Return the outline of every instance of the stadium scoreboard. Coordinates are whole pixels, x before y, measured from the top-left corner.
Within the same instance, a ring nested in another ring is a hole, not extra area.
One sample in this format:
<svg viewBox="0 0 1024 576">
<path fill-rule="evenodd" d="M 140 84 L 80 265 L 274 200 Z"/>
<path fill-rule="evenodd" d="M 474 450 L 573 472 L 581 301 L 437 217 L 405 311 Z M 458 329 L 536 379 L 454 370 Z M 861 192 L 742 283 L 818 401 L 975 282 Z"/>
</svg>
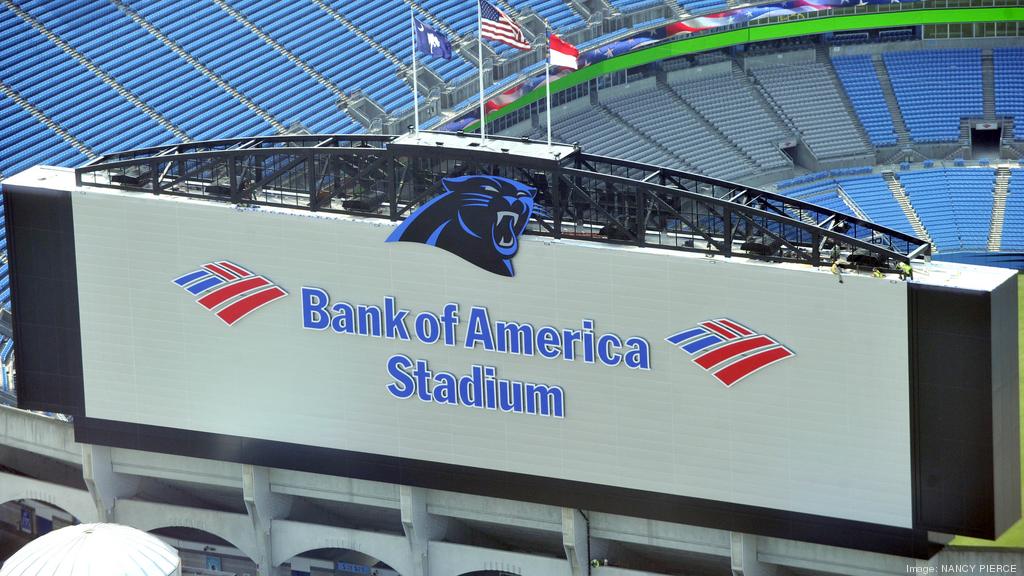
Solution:
<svg viewBox="0 0 1024 576">
<path fill-rule="evenodd" d="M 928 555 L 927 531 L 994 537 L 1020 517 L 1016 279 L 1011 271 L 933 263 L 913 281 L 832 274 L 824 269 L 521 234 L 531 207 L 526 192 L 502 181 L 474 181 L 480 206 L 470 197 L 452 217 L 414 237 L 428 210 L 401 223 L 270 207 L 246 208 L 207 200 L 78 187 L 70 171 L 37 167 L 4 182 L 12 271 L 19 402 L 25 408 L 71 413 L 78 441 L 212 458 L 589 509 L 907 555 Z M 489 254 L 464 253 L 458 242 L 445 246 L 450 229 L 474 239 L 489 236 Z M 479 222 L 472 220 L 495 197 L 508 203 Z"/>
</svg>

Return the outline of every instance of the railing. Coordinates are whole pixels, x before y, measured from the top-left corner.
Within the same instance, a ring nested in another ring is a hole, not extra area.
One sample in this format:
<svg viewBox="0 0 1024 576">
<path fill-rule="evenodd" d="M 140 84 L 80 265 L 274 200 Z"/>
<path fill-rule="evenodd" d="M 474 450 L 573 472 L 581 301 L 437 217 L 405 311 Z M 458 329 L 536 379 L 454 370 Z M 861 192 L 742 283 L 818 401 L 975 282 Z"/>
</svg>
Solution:
<svg viewBox="0 0 1024 576">
<path fill-rule="evenodd" d="M 786 196 L 678 170 L 586 154 L 578 149 L 557 160 L 545 155 L 546 145 L 535 143 L 537 155 L 519 155 L 479 146 L 474 136 L 465 136 L 465 146 L 444 146 L 431 140 L 394 142 L 394 137 L 357 135 L 308 135 L 232 139 L 143 149 L 107 155 L 76 169 L 76 184 L 160 195 L 173 195 L 233 203 L 240 207 L 268 206 L 398 220 L 408 217 L 417 207 L 444 192 L 443 178 L 473 174 L 501 176 L 525 183 L 537 189 L 534 217 L 527 232 L 551 237 L 615 243 L 820 266 L 831 264 L 835 253 L 843 254 L 851 263 L 891 270 L 899 263 L 930 254 L 930 244 L 915 237 Z M 495 145 L 520 140 L 498 137 L 491 140 Z"/>
</svg>

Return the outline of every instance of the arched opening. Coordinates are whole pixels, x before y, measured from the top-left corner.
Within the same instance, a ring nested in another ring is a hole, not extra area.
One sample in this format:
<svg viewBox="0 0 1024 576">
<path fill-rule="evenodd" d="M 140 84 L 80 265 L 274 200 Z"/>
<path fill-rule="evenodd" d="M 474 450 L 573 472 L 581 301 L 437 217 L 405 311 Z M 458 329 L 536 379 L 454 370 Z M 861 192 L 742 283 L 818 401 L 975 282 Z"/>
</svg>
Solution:
<svg viewBox="0 0 1024 576">
<path fill-rule="evenodd" d="M 11 556 L 29 542 L 42 535 L 69 525 L 78 524 L 79 520 L 69 512 L 60 507 L 45 501 L 26 499 L 8 501 L 0 505 L 0 564 Z"/>
<path fill-rule="evenodd" d="M 488 570 L 483 570 L 481 571 L 476 571 L 468 573 L 465 573 L 459 576 L 519 576 L 506 572 L 502 571 Z"/>
<path fill-rule="evenodd" d="M 204 530 L 185 527 L 165 527 L 148 531 L 178 550 L 181 559 L 183 576 L 190 576 L 200 574 L 211 576 L 241 574 L 257 574 L 257 564 L 243 552 L 229 542 L 218 536 Z"/>
<path fill-rule="evenodd" d="M 293 576 L 401 576 L 400 573 L 386 563 L 372 556 L 355 550 L 340 548 L 322 548 L 307 551 L 290 559 L 286 564 Z"/>
</svg>

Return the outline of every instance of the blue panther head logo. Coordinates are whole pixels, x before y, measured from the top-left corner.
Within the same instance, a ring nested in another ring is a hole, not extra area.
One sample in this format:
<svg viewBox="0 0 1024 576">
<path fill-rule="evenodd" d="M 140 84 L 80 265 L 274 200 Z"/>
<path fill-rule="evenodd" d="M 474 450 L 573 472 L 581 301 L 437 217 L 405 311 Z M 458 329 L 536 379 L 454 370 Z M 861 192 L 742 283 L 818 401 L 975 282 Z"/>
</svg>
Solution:
<svg viewBox="0 0 1024 576">
<path fill-rule="evenodd" d="M 388 242 L 416 242 L 442 248 L 490 272 L 510 277 L 515 274 L 511 260 L 519 249 L 519 237 L 525 229 L 534 210 L 535 188 L 503 177 L 480 175 L 442 178 L 443 193 L 422 206 L 404 221 L 388 238 Z"/>
</svg>

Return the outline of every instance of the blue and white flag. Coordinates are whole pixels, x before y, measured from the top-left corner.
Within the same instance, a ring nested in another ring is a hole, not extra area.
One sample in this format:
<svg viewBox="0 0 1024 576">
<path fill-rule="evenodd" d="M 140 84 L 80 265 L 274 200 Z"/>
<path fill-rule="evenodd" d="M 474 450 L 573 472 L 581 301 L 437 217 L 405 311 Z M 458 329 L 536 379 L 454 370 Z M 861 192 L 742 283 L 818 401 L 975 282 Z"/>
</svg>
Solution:
<svg viewBox="0 0 1024 576">
<path fill-rule="evenodd" d="M 452 58 L 452 49 L 449 41 L 444 35 L 436 31 L 430 26 L 426 24 L 414 17 L 414 22 L 415 46 L 417 51 L 449 60 Z"/>
</svg>

